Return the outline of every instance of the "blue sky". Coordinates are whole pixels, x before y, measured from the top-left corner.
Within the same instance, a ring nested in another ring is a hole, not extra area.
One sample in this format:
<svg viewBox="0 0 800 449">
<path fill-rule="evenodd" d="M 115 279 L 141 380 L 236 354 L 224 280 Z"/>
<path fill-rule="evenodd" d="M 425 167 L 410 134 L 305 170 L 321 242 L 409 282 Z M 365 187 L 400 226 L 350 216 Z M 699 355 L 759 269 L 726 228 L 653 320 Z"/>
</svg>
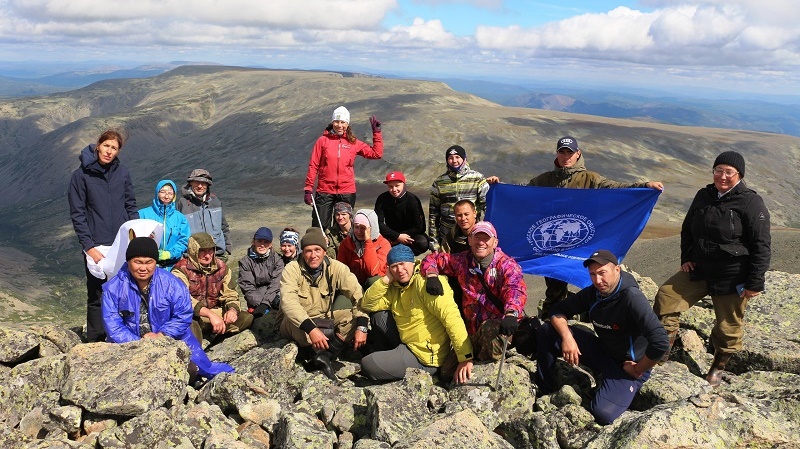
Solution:
<svg viewBox="0 0 800 449">
<path fill-rule="evenodd" d="M 636 1 L 454 0 L 105 0 L 0 0 L 0 67 L 62 62 L 61 67 L 88 61 L 98 65 L 128 67 L 139 64 L 190 61 L 277 68 L 347 70 L 415 78 L 453 77 L 528 82 L 552 80 L 583 85 L 619 85 L 679 90 L 715 89 L 776 95 L 799 95 L 800 87 L 800 8 L 795 0 L 640 0 Z"/>
</svg>

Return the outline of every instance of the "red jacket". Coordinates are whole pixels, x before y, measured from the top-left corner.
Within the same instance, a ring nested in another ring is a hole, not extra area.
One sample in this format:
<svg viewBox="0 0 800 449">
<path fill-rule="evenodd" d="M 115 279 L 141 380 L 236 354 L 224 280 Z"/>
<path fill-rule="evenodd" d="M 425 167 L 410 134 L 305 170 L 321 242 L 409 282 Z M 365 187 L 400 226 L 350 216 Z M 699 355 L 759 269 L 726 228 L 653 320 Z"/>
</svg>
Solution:
<svg viewBox="0 0 800 449">
<path fill-rule="evenodd" d="M 354 162 L 357 155 L 370 159 L 381 159 L 383 154 L 383 145 L 381 132 L 373 133 L 373 147 L 359 140 L 351 145 L 344 136 L 340 136 L 326 130 L 314 145 L 309 163 L 304 191 L 313 191 L 315 181 L 317 181 L 317 191 L 322 193 L 335 194 L 347 194 L 356 192 L 354 169 Z"/>
<path fill-rule="evenodd" d="M 390 242 L 382 236 L 379 235 L 376 240 L 366 240 L 364 247 L 364 253 L 362 257 L 358 257 L 355 251 L 355 244 L 351 236 L 346 237 L 340 245 L 336 259 L 348 266 L 350 270 L 357 278 L 359 282 L 363 285 L 366 280 L 373 276 L 382 276 L 386 274 L 387 270 L 387 256 L 391 246 Z"/>
</svg>

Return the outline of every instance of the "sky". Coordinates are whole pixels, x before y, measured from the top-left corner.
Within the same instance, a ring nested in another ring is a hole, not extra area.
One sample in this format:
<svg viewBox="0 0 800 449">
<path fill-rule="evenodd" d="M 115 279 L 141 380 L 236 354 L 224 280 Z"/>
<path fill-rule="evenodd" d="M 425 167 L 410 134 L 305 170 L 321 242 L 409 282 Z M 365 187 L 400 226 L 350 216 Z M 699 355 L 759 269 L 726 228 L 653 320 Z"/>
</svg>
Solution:
<svg viewBox="0 0 800 449">
<path fill-rule="evenodd" d="M 800 95 L 800 3 L 796 0 L 557 0 L 53 0 L 0 0 L 0 67 L 32 63 L 76 63 L 89 60 L 99 65 L 131 67 L 137 64 L 195 61 L 275 68 L 346 70 L 418 78 L 453 78 L 527 81 L 554 80 L 585 85 L 619 85 L 681 89 L 715 89 L 773 95 Z"/>
</svg>

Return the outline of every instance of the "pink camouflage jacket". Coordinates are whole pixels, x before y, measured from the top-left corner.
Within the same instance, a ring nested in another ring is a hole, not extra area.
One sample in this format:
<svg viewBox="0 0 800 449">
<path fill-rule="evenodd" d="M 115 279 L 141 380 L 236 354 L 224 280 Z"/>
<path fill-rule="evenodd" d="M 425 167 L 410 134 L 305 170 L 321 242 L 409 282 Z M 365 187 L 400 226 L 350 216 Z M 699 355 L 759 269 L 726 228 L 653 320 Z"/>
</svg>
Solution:
<svg viewBox="0 0 800 449">
<path fill-rule="evenodd" d="M 438 274 L 455 277 L 461 286 L 463 293 L 462 307 L 469 335 L 475 333 L 483 322 L 490 319 L 502 319 L 507 311 L 516 311 L 521 319 L 524 315 L 524 309 L 527 299 L 527 288 L 519 265 L 512 257 L 505 255 L 499 247 L 495 249 L 494 258 L 484 274 L 469 250 L 454 254 L 442 252 L 429 254 L 422 262 L 420 271 L 425 274 Z M 504 304 L 504 310 L 499 310 L 485 294 L 483 284 L 478 276 L 484 276 L 485 283 Z"/>
</svg>

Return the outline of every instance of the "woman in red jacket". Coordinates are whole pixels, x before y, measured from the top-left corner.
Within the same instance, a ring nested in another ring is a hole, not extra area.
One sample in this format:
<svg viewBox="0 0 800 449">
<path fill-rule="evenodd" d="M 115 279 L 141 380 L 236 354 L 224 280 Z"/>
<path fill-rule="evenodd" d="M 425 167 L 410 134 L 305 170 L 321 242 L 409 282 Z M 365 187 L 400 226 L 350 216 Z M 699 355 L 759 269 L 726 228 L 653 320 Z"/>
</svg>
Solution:
<svg viewBox="0 0 800 449">
<path fill-rule="evenodd" d="M 370 119 L 373 135 L 373 146 L 357 140 L 350 126 L 350 113 L 343 105 L 334 110 L 331 122 L 314 145 L 309 163 L 304 190 L 304 202 L 309 205 L 315 203 L 319 217 L 312 210 L 312 226 L 326 229 L 330 226 L 333 208 L 336 202 L 344 201 L 354 207 L 356 198 L 356 191 L 354 171 L 354 162 L 357 155 L 370 159 L 380 159 L 383 154 L 383 145 L 381 131 L 381 124 L 374 115 Z M 311 197 L 316 183 L 316 195 Z"/>
</svg>

